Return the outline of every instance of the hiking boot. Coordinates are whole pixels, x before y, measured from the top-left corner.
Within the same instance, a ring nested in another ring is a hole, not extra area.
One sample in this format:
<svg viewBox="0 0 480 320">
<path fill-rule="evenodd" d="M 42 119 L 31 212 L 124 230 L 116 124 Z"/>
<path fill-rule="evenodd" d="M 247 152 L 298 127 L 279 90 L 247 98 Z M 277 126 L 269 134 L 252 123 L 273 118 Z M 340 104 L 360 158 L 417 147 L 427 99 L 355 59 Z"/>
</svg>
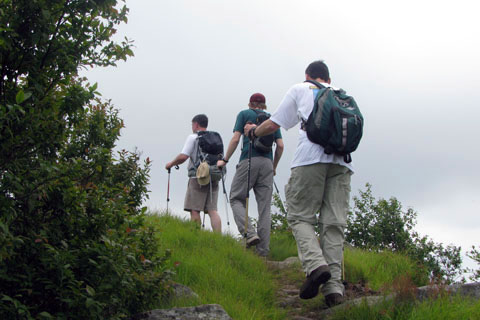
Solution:
<svg viewBox="0 0 480 320">
<path fill-rule="evenodd" d="M 344 302 L 344 298 L 341 294 L 337 293 L 333 293 L 325 296 L 325 301 L 328 307 L 330 308 Z"/>
<path fill-rule="evenodd" d="M 301 299 L 310 299 L 315 297 L 318 293 L 320 285 L 325 283 L 329 280 L 331 276 L 330 269 L 327 265 L 323 265 L 312 271 L 310 275 L 308 276 L 300 289 L 299 295 Z"/>
<path fill-rule="evenodd" d="M 255 246 L 256 245 L 260 242 L 260 238 L 256 235 L 253 236 L 247 239 L 246 243 L 247 247 Z"/>
</svg>

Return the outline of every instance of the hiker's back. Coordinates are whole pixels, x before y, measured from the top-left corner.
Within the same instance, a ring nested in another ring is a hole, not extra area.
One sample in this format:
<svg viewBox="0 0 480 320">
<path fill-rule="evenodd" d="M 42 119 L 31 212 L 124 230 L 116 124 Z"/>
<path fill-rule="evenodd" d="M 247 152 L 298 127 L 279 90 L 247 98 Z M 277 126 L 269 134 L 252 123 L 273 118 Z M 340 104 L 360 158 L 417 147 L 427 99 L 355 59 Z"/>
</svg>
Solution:
<svg viewBox="0 0 480 320">
<path fill-rule="evenodd" d="M 240 157 L 240 161 L 244 160 L 248 158 L 248 150 L 249 138 L 243 135 L 243 132 L 245 124 L 250 123 L 257 124 L 257 119 L 260 115 L 264 114 L 266 119 L 270 116 L 267 112 L 260 110 L 249 109 L 245 109 L 240 112 L 237 117 L 233 132 L 238 131 L 242 133 L 242 148 Z M 273 155 L 271 145 L 267 147 L 270 150 L 259 150 L 255 148 L 252 148 L 252 157 L 260 156 L 269 158 L 273 161 Z M 272 136 L 270 142 L 275 142 L 274 141 L 281 138 L 280 130 L 277 130 Z"/>
</svg>

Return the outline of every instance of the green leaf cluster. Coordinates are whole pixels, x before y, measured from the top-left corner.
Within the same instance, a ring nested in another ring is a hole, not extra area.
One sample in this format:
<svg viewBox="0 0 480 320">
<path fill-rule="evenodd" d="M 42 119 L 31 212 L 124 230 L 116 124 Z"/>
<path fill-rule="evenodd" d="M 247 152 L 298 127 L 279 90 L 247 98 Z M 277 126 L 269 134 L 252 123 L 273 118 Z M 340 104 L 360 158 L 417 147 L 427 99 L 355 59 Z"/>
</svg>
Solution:
<svg viewBox="0 0 480 320">
<path fill-rule="evenodd" d="M 77 75 L 83 67 L 111 66 L 133 54 L 129 39 L 117 44 L 111 39 L 119 24 L 127 21 L 127 8 L 118 0 L 0 0 L 0 310 L 0 319 L 27 319 L 42 318 L 77 319 L 123 318 L 155 305 L 164 292 L 171 271 L 165 268 L 167 256 L 158 256 L 158 244 L 151 229 L 144 226 L 142 202 L 147 197 L 150 163 L 148 159 L 142 162 L 137 152 L 113 151 L 124 124 L 110 101 L 100 100 L 96 87 Z"/>
<path fill-rule="evenodd" d="M 360 190 L 359 195 L 354 197 L 354 207 L 348 216 L 346 232 L 346 241 L 356 247 L 377 251 L 388 250 L 403 253 L 418 262 L 420 268 L 424 268 L 433 280 L 438 280 L 450 283 L 456 281 L 464 271 L 462 268 L 461 247 L 450 245 L 445 246 L 440 243 L 436 243 L 427 236 L 421 236 L 415 230 L 417 213 L 411 208 L 403 210 L 401 203 L 393 196 L 389 200 L 381 199 L 377 200 L 372 196 L 371 185 L 367 183 L 365 192 Z"/>
<path fill-rule="evenodd" d="M 278 209 L 277 211 L 271 213 L 271 227 L 272 233 L 283 233 L 289 230 L 287 219 L 287 213 L 286 206 L 283 202 L 279 194 L 274 192 L 272 195 L 272 206 Z"/>
<path fill-rule="evenodd" d="M 467 252 L 467 256 L 471 259 L 475 261 L 478 265 L 480 267 L 480 249 L 475 246 L 472 246 L 470 250 L 470 251 Z M 471 274 L 469 277 L 470 280 L 475 281 L 479 281 L 480 279 L 480 268 L 476 270 L 474 269 L 468 268 L 467 267 L 466 272 L 470 272 Z"/>
</svg>

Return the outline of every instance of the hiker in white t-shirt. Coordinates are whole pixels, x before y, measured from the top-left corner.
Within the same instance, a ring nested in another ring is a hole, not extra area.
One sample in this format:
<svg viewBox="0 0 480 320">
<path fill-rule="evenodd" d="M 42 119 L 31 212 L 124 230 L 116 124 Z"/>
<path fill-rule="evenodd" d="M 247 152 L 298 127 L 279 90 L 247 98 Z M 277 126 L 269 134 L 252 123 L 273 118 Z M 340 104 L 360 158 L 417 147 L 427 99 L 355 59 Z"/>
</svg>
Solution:
<svg viewBox="0 0 480 320">
<path fill-rule="evenodd" d="M 344 287 L 341 277 L 341 268 L 343 253 L 344 233 L 349 205 L 350 185 L 350 177 L 353 172 L 351 163 L 345 163 L 343 156 L 325 153 L 323 147 L 310 141 L 301 126 L 299 133 L 299 139 L 291 167 L 291 176 L 285 188 L 287 207 L 287 219 L 296 240 L 298 249 L 298 254 L 307 277 L 300 290 L 300 299 L 310 299 L 317 295 L 321 285 L 321 290 L 329 307 L 343 302 Z M 251 137 L 255 137 L 267 135 L 281 127 L 288 130 L 307 119 L 313 108 L 316 95 L 319 89 L 311 83 L 304 82 L 292 86 L 288 91 L 277 109 L 270 118 L 259 126 L 249 124 L 245 125 L 245 134 Z M 331 84 L 328 68 L 323 61 L 315 61 L 308 66 L 305 72 L 306 80 L 315 80 L 328 88 Z M 315 233 L 315 226 L 318 221 L 320 228 L 320 234 L 318 240 Z"/>
<path fill-rule="evenodd" d="M 217 211 L 218 189 L 219 189 L 218 182 L 206 182 L 201 184 L 197 181 L 195 164 L 199 162 L 197 158 L 199 154 L 198 136 L 197 132 L 206 131 L 208 124 L 208 120 L 207 116 L 203 114 L 198 114 L 192 120 L 192 128 L 193 134 L 189 135 L 181 152 L 175 159 L 167 163 L 165 167 L 167 170 L 175 166 L 183 163 L 188 159 L 190 159 L 188 166 L 188 174 L 189 178 L 184 205 L 184 210 L 190 212 L 191 220 L 200 224 L 201 220 L 200 211 L 209 214 L 211 223 L 212 231 L 221 232 L 221 219 Z"/>
</svg>

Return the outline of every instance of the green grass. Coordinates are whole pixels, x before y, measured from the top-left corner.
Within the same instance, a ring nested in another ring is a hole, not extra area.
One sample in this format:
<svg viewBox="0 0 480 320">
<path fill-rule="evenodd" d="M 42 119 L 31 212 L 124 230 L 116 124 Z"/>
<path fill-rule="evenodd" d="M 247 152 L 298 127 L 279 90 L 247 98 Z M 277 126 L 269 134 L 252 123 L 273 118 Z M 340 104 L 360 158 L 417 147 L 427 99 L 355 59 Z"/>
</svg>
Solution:
<svg viewBox="0 0 480 320">
<path fill-rule="evenodd" d="M 294 237 L 291 232 L 278 232 L 271 234 L 270 243 L 270 248 L 269 259 L 276 261 L 282 261 L 289 257 L 297 256 L 297 248 Z"/>
<path fill-rule="evenodd" d="M 331 320 L 349 319 L 356 320 L 388 320 L 392 319 L 399 320 L 433 320 L 456 319 L 469 320 L 480 319 L 480 301 L 471 298 L 467 298 L 457 295 L 452 296 L 444 295 L 436 299 L 432 299 L 418 303 L 420 302 L 405 301 L 401 302 L 393 300 L 387 300 L 374 306 L 369 306 L 365 303 L 354 307 L 349 307 L 342 311 L 335 313 Z"/>
<path fill-rule="evenodd" d="M 173 280 L 189 287 L 199 295 L 199 301 L 173 301 L 162 306 L 163 308 L 189 306 L 201 304 L 220 304 L 233 319 L 285 319 L 284 312 L 274 306 L 276 289 L 273 277 L 268 271 L 265 262 L 250 251 L 245 250 L 241 243 L 232 237 L 202 230 L 194 223 L 168 215 L 151 215 L 146 218 L 148 223 L 156 228 L 161 244 L 159 251 L 171 250 L 171 261 L 175 268 L 176 274 Z"/>
<path fill-rule="evenodd" d="M 189 287 L 199 295 L 199 299 L 170 300 L 158 307 L 165 308 L 192 306 L 202 304 L 220 304 L 233 319 L 287 319 L 287 311 L 276 306 L 276 286 L 287 282 L 300 284 L 305 277 L 299 266 L 285 269 L 281 271 L 269 270 L 263 260 L 250 251 L 245 250 L 242 242 L 228 235 L 222 235 L 202 230 L 197 224 L 168 215 L 150 215 L 146 217 L 147 223 L 155 227 L 160 243 L 159 254 L 163 254 L 167 249 L 171 251 L 171 264 L 175 271 L 174 280 Z M 347 281 L 353 283 L 364 282 L 370 288 L 388 293 L 392 290 L 399 290 L 407 295 L 412 287 L 427 284 L 426 272 L 404 255 L 388 252 L 377 253 L 351 248 L 345 248 L 345 272 Z M 420 303 L 406 298 L 401 301 L 395 300 L 388 300 L 371 307 L 365 304 L 348 308 L 335 314 L 333 319 L 406 319 L 410 320 L 437 319 L 480 319 L 480 302 L 462 297 L 443 295 L 439 298 Z M 270 247 L 270 260 L 283 260 L 288 257 L 297 255 L 297 251 L 295 241 L 290 233 L 272 233 Z M 324 300 L 320 297 L 300 303 L 304 312 L 321 311 Z"/>
<path fill-rule="evenodd" d="M 345 248 L 345 276 L 348 282 L 356 283 L 361 282 L 367 283 L 370 288 L 374 290 L 386 289 L 399 279 L 407 279 L 417 286 L 428 285 L 428 274 L 407 256 L 400 254 L 387 251 L 378 253 L 374 252 L 351 248 Z"/>
<path fill-rule="evenodd" d="M 417 286 L 422 286 L 428 284 L 428 274 L 407 256 L 400 254 L 386 251 L 379 253 L 346 247 L 344 252 L 345 266 L 345 277 L 348 282 L 353 283 L 358 283 L 360 282 L 368 284 L 369 288 L 376 291 L 389 288 L 399 278 L 409 279 Z M 293 256 L 297 256 L 297 249 L 294 238 L 290 232 L 285 232 L 281 233 L 272 233 L 270 245 L 270 260 L 283 260 L 288 257 Z"/>
</svg>

